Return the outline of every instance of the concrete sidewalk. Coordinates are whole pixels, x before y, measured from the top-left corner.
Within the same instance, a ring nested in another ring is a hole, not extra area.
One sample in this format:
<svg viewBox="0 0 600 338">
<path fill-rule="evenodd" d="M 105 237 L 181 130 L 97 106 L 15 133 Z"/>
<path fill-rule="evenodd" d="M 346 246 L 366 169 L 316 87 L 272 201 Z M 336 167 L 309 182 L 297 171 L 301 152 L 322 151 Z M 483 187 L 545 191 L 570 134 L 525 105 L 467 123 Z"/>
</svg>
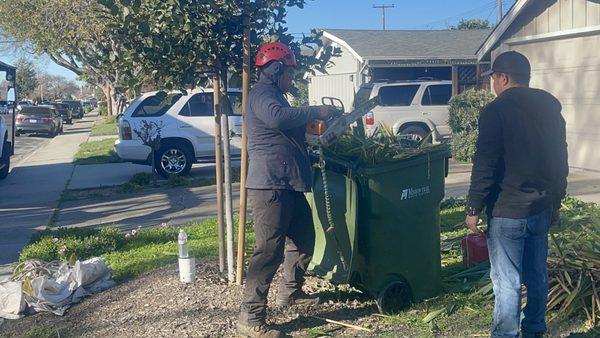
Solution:
<svg viewBox="0 0 600 338">
<path fill-rule="evenodd" d="M 90 115 L 81 120 L 77 120 L 75 124 L 66 128 L 64 133 L 54 138 L 46 145 L 36 151 L 12 168 L 10 175 L 4 180 L 0 182 L 0 191 L 7 192 L 2 194 L 0 201 L 0 275 L 7 269 L 6 264 L 17 260 L 21 248 L 28 243 L 31 234 L 35 231 L 46 227 L 53 214 L 62 193 L 71 177 L 73 170 L 72 160 L 80 145 L 87 140 L 90 129 L 96 118 L 94 115 Z"/>
</svg>

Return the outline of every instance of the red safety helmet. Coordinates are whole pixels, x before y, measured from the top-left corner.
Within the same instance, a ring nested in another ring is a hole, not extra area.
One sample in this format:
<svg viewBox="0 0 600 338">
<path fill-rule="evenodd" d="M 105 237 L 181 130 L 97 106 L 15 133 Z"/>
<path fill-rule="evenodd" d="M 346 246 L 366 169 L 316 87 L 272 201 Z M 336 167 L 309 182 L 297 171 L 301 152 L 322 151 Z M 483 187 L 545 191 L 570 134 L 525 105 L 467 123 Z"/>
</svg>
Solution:
<svg viewBox="0 0 600 338">
<path fill-rule="evenodd" d="M 281 61 L 284 65 L 289 66 L 295 67 L 297 64 L 295 56 L 292 50 L 286 45 L 280 42 L 268 42 L 262 46 L 256 55 L 255 66 L 260 67 L 264 66 L 272 61 Z"/>
</svg>

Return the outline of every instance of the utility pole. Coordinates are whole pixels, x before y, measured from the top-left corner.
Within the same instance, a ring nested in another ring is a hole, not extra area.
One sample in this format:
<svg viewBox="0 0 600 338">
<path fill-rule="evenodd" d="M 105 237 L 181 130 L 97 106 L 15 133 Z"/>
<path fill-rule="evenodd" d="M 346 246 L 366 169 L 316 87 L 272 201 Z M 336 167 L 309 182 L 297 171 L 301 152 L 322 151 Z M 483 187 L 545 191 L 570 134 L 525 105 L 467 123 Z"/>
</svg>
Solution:
<svg viewBox="0 0 600 338">
<path fill-rule="evenodd" d="M 386 9 L 391 8 L 395 8 L 395 6 L 394 4 L 390 5 L 386 5 L 384 4 L 382 5 L 373 5 L 373 8 L 377 9 L 381 9 L 382 13 L 382 28 L 385 32 L 386 29 L 385 18 L 386 17 L 385 14 Z M 500 1 L 502 0 L 498 0 Z"/>
<path fill-rule="evenodd" d="M 498 0 L 498 13 L 499 17 L 498 22 L 500 22 L 503 18 L 503 0 Z"/>
</svg>

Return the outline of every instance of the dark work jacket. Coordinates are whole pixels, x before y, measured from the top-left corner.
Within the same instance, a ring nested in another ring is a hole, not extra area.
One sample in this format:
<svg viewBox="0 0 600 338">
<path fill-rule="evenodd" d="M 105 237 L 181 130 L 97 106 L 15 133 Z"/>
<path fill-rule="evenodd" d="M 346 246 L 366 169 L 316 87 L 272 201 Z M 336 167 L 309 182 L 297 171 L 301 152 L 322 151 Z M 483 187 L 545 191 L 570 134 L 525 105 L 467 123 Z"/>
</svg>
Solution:
<svg viewBox="0 0 600 338">
<path fill-rule="evenodd" d="M 568 171 L 569 173 L 565 127 L 565 122 L 561 114 L 561 105 L 555 97 L 543 90 L 521 87 L 514 87 L 506 90 L 482 110 L 479 120 L 479 130 L 476 153 L 473 164 L 468 204 L 479 211 L 486 207 L 488 216 L 510 218 L 527 218 L 548 209 L 558 209 L 566 191 Z"/>
<path fill-rule="evenodd" d="M 310 163 L 305 142 L 306 123 L 319 116 L 319 107 L 305 107 L 291 108 L 284 95 L 274 81 L 264 74 L 261 74 L 260 80 L 254 85 L 249 94 L 247 105 L 246 125 L 248 138 L 247 146 L 249 159 L 249 163 L 246 187 L 252 189 L 281 189 L 306 192 L 311 190 L 311 172 Z"/>
</svg>

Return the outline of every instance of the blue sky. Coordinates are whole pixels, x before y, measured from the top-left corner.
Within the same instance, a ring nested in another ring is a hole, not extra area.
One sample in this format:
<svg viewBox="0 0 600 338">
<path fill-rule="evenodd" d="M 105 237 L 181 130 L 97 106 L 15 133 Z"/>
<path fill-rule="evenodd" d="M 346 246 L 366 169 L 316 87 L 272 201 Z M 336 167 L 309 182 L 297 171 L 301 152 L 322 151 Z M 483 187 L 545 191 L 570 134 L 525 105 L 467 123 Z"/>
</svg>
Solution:
<svg viewBox="0 0 600 338">
<path fill-rule="evenodd" d="M 489 19 L 492 24 L 497 22 L 498 14 L 497 0 L 313 0 L 308 0 L 304 9 L 293 8 L 289 10 L 287 21 L 290 33 L 307 33 L 313 28 L 381 29 L 381 10 L 371 8 L 374 4 L 379 5 L 384 4 L 388 5 L 392 4 L 396 7 L 386 10 L 386 29 L 443 29 L 455 24 L 463 18 L 476 18 Z M 59 74 L 71 79 L 76 79 L 75 74 L 55 64 L 46 57 L 39 57 L 34 60 L 40 69 L 52 74 Z M 9 44 L 0 44 L 0 60 L 13 64 L 19 53 L 12 52 Z M 516 0 L 503 0 L 504 13 L 508 10 Z"/>
</svg>

